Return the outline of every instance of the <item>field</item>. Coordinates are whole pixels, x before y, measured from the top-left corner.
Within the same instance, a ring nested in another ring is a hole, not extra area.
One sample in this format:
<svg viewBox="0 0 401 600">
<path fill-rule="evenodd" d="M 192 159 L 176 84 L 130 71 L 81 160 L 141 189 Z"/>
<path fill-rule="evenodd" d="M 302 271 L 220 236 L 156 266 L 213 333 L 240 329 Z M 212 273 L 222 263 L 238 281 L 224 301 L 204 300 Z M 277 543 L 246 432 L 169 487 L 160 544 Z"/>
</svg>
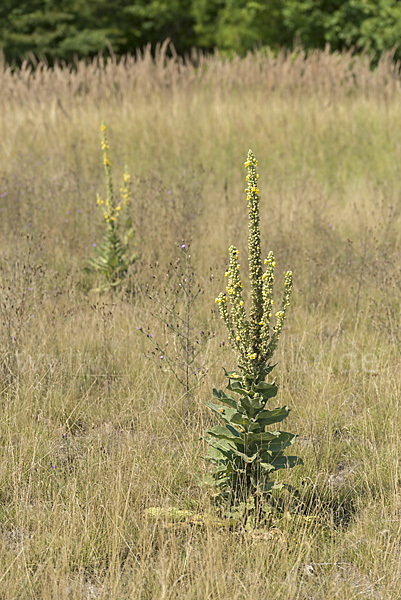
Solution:
<svg viewBox="0 0 401 600">
<path fill-rule="evenodd" d="M 1 321 L 0 600 L 159 599 L 220 600 L 400 598 L 401 568 L 401 374 L 400 370 L 401 228 L 401 82 L 390 56 L 384 57 L 375 71 L 370 70 L 367 58 L 318 52 L 305 55 L 251 56 L 230 61 L 194 55 L 192 63 L 167 57 L 161 47 L 154 62 L 147 52 L 125 61 L 77 63 L 73 69 L 24 64 L 21 72 L 2 66 L 0 73 L 0 301 Z M 229 245 L 237 244 L 245 267 L 247 228 L 244 161 L 250 147 L 260 163 L 262 253 L 275 250 L 280 278 L 286 268 L 294 272 L 294 297 L 277 354 L 278 404 L 292 407 L 285 429 L 298 434 L 294 450 L 305 462 L 282 476 L 308 500 L 309 512 L 303 515 L 289 508 L 265 530 L 239 531 L 192 519 L 175 522 L 164 513 L 154 520 L 146 510 L 151 507 L 170 507 L 213 515 L 210 490 L 200 484 L 208 468 L 203 433 L 216 419 L 205 405 L 214 387 L 224 387 L 223 367 L 234 367 L 235 359 L 213 301 L 223 288 Z M 105 193 L 105 182 L 100 145 L 102 119 L 107 124 L 116 186 L 127 164 L 133 179 L 131 214 L 136 230 L 133 247 L 139 256 L 124 284 L 114 292 L 91 292 L 92 279 L 83 269 L 105 229 L 95 192 Z M 196 374 L 180 384 L 171 369 L 185 367 L 188 358 L 163 325 L 163 305 L 179 308 L 186 265 L 193 269 L 191 294 L 201 291 L 189 308 L 189 337 L 200 342 Z"/>
</svg>

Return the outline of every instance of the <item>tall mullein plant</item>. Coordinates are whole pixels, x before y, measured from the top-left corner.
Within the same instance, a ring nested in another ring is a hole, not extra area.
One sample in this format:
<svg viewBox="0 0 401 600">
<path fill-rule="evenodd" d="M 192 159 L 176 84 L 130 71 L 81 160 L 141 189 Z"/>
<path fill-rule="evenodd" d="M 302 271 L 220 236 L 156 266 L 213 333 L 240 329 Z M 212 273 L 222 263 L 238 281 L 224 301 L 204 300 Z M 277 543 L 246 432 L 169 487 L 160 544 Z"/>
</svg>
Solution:
<svg viewBox="0 0 401 600">
<path fill-rule="evenodd" d="M 229 266 L 225 275 L 227 279 L 226 292 L 221 293 L 216 299 L 221 316 L 227 328 L 230 342 L 237 354 L 238 367 L 236 371 L 225 372 L 228 382 L 227 391 L 213 389 L 213 395 L 219 403 L 207 402 L 208 406 L 219 416 L 223 423 L 208 430 L 206 439 L 209 445 L 209 459 L 215 468 L 207 480 L 217 488 L 217 497 L 231 506 L 252 500 L 260 507 L 272 494 L 274 489 L 281 489 L 286 485 L 277 479 L 276 472 L 303 463 L 298 457 L 285 455 L 284 451 L 293 443 L 296 436 L 288 432 L 272 430 L 271 425 L 281 422 L 289 415 L 288 406 L 269 408 L 278 391 L 276 383 L 265 381 L 275 366 L 270 362 L 278 343 L 290 301 L 292 289 L 292 271 L 284 273 L 284 291 L 280 308 L 272 319 L 274 302 L 273 293 L 276 262 L 271 251 L 262 265 L 261 254 L 259 206 L 260 198 L 256 168 L 258 164 L 250 150 L 245 165 L 247 169 L 247 196 L 249 219 L 249 257 L 250 303 L 249 318 L 245 308 L 237 247 L 231 246 L 229 250 Z"/>
<path fill-rule="evenodd" d="M 119 197 L 115 195 L 112 176 L 112 170 L 106 126 L 103 122 L 101 126 L 102 138 L 101 147 L 103 155 L 103 162 L 106 179 L 106 196 L 104 201 L 98 193 L 97 198 L 97 205 L 102 209 L 106 228 L 101 244 L 95 246 L 96 257 L 88 260 L 87 270 L 91 272 L 98 272 L 103 276 L 106 282 L 102 289 L 113 288 L 120 284 L 126 275 L 129 267 L 134 264 L 138 257 L 134 254 L 129 255 L 130 243 L 134 235 L 134 230 L 132 226 L 132 220 L 127 212 L 131 197 L 131 177 L 126 169 L 124 173 Z"/>
</svg>

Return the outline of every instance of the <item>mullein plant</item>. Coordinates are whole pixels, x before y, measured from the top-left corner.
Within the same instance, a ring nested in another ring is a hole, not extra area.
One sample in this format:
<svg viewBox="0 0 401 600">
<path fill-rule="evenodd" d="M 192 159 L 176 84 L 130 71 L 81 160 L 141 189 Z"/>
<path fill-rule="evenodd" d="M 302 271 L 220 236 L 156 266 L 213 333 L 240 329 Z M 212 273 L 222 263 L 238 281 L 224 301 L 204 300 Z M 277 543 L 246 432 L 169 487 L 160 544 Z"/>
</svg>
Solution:
<svg viewBox="0 0 401 600">
<path fill-rule="evenodd" d="M 103 122 L 101 126 L 102 138 L 101 147 L 103 155 L 103 161 L 106 178 L 106 198 L 102 199 L 98 193 L 97 198 L 97 204 L 102 210 L 106 229 L 101 245 L 94 245 L 96 257 L 88 260 L 87 271 L 100 273 L 106 281 L 102 289 L 109 289 L 118 286 L 127 274 L 128 269 L 138 258 L 136 254 L 129 255 L 129 247 L 135 231 L 132 226 L 132 220 L 127 213 L 131 198 L 131 177 L 127 170 L 124 171 L 122 184 L 120 188 L 120 196 L 117 198 L 114 192 L 112 176 L 112 170 L 106 126 Z"/>
<path fill-rule="evenodd" d="M 262 265 L 259 220 L 259 206 L 260 198 L 256 168 L 258 164 L 250 149 L 245 164 L 247 170 L 246 189 L 249 217 L 249 244 L 250 311 L 248 315 L 245 309 L 238 249 L 232 245 L 229 250 L 229 266 L 225 276 L 227 280 L 226 292 L 220 294 L 216 299 L 220 314 L 227 328 L 230 342 L 237 354 L 237 370 L 224 372 L 228 380 L 227 391 L 213 389 L 213 395 L 217 401 L 206 403 L 220 418 L 224 423 L 207 430 L 206 439 L 209 445 L 209 460 L 214 466 L 214 470 L 206 479 L 215 487 L 217 500 L 231 511 L 240 506 L 251 507 L 254 515 L 270 509 L 274 491 L 288 487 L 277 478 L 276 472 L 303 463 L 298 457 L 284 454 L 285 449 L 293 443 L 296 436 L 289 432 L 272 430 L 270 426 L 283 421 L 289 414 L 288 406 L 268 408 L 279 391 L 275 381 L 266 381 L 273 368 L 272 358 L 277 346 L 289 306 L 293 284 L 292 271 L 284 273 L 284 292 L 280 308 L 275 313 L 273 293 L 276 263 L 274 255 L 270 252 Z"/>
</svg>

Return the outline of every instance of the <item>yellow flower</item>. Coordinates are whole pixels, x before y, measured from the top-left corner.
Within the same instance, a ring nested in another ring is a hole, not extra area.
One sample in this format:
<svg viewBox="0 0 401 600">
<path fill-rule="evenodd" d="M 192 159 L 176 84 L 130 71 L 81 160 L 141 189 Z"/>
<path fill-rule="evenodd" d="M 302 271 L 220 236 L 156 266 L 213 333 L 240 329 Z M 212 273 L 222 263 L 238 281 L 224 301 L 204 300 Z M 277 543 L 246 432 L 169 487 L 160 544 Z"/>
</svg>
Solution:
<svg viewBox="0 0 401 600">
<path fill-rule="evenodd" d="M 249 355 L 249 357 L 251 360 L 255 360 L 257 357 L 257 353 L 252 353 L 254 354 Z"/>
<path fill-rule="evenodd" d="M 278 311 L 275 316 L 280 319 L 284 317 L 284 312 L 282 311 Z"/>
<path fill-rule="evenodd" d="M 243 307 L 244 303 L 241 299 L 240 304 L 241 307 L 242 305 Z"/>
<path fill-rule="evenodd" d="M 256 194 L 257 196 L 259 193 L 259 189 L 255 187 L 253 187 L 252 190 L 252 192 Z M 247 191 L 246 189 L 245 191 Z"/>
<path fill-rule="evenodd" d="M 103 123 L 102 122 L 101 129 L 102 133 L 105 133 L 107 128 L 106 129 L 106 125 Z"/>
<path fill-rule="evenodd" d="M 119 206 L 116 206 L 115 210 L 118 211 L 122 210 L 121 209 L 121 205 L 117 205 Z"/>
<path fill-rule="evenodd" d="M 240 341 L 240 336 L 238 335 L 236 339 L 238 340 L 236 341 Z"/>
<path fill-rule="evenodd" d="M 248 167 L 250 164 L 250 160 L 247 160 L 244 164 L 245 167 Z"/>
<path fill-rule="evenodd" d="M 222 414 L 224 414 L 225 410 L 226 409 L 222 408 L 218 411 Z"/>
</svg>

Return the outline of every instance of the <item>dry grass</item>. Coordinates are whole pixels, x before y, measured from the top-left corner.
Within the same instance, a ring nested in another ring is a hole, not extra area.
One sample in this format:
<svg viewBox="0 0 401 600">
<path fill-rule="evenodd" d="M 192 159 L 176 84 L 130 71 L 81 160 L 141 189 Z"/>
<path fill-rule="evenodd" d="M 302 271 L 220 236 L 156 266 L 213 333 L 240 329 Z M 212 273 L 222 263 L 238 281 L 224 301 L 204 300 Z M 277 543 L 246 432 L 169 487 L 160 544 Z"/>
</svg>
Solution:
<svg viewBox="0 0 401 600">
<path fill-rule="evenodd" d="M 251 57 L 224 63 L 217 57 L 195 56 L 195 63 L 166 58 L 162 47 L 154 63 L 149 54 L 105 65 L 77 63 L 74 69 L 24 66 L 20 73 L 4 67 L 0 75 L 0 280 L 1 338 L 0 599 L 244 599 L 399 598 L 401 533 L 400 456 L 400 291 L 401 121 L 400 82 L 389 56 L 372 73 L 365 58 L 323 53 L 294 57 Z M 294 301 L 279 353 L 280 401 L 292 407 L 287 429 L 300 434 L 295 451 L 306 463 L 286 476 L 304 495 L 315 518 L 309 520 L 291 513 L 272 524 L 271 531 L 243 534 L 190 523 L 176 525 L 148 520 L 143 511 L 150 506 L 173 506 L 206 512 L 210 501 L 199 480 L 206 468 L 201 434 L 213 418 L 204 406 L 214 386 L 222 385 L 222 367 L 232 364 L 232 353 L 218 346 L 225 334 L 212 312 L 214 296 L 221 290 L 228 245 L 236 243 L 244 257 L 247 229 L 242 163 L 250 146 L 259 160 L 263 243 L 277 254 L 279 269 L 291 268 L 295 275 Z M 202 386 L 193 392 L 189 421 L 185 418 L 186 396 L 164 365 L 146 360 L 147 340 L 136 328 L 147 325 L 156 337 L 166 333 L 152 316 L 145 286 L 152 282 L 154 260 L 161 289 L 168 262 L 177 258 L 176 242 L 192 237 L 193 264 L 205 292 L 196 305 L 194 327 L 211 326 L 217 334 L 202 350 L 210 368 Z M 82 268 L 101 232 L 101 216 L 95 205 L 95 191 L 104 189 L 99 128 L 102 118 L 107 122 L 116 179 L 127 163 L 135 181 L 132 211 L 141 257 L 125 291 L 100 298 L 88 292 L 88 282 Z M 217 273 L 210 282 L 209 267 Z"/>
</svg>

